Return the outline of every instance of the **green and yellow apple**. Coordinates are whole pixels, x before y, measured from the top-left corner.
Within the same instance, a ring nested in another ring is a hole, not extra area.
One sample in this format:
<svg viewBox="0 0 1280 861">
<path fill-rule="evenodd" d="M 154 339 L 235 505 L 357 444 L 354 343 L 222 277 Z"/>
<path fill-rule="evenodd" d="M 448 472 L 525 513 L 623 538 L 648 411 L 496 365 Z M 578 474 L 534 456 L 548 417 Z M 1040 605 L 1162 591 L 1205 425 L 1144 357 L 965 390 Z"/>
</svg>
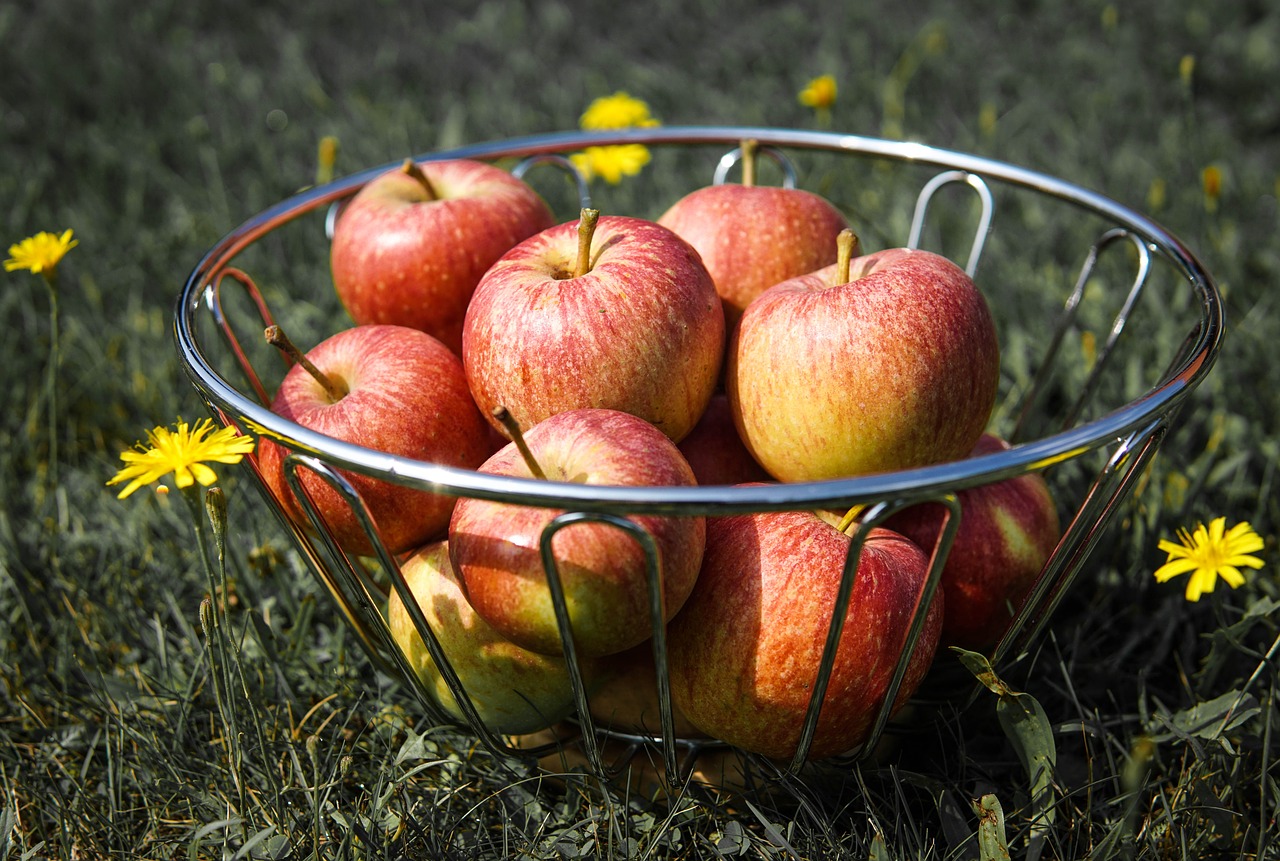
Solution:
<svg viewBox="0 0 1280 861">
<path fill-rule="evenodd" d="M 506 640 L 479 617 L 468 603 L 450 563 L 447 545 L 441 541 L 420 548 L 401 564 L 406 585 L 480 719 L 493 732 L 508 734 L 529 733 L 544 729 L 571 715 L 574 707 L 574 696 L 568 668 L 563 657 L 532 653 Z M 392 636 L 433 701 L 460 723 L 467 723 L 466 715 L 428 650 L 398 590 L 391 589 L 387 607 L 387 619 Z"/>
</svg>

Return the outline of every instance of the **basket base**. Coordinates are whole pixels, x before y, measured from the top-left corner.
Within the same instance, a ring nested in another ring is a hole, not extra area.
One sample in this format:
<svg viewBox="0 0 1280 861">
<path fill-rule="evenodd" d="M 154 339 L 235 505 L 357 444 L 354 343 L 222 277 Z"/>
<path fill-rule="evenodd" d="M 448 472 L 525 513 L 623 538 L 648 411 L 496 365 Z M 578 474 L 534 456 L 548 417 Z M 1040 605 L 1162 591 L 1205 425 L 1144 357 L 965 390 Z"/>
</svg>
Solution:
<svg viewBox="0 0 1280 861">
<path fill-rule="evenodd" d="M 600 758 L 607 774 L 599 776 L 578 741 L 580 729 L 568 723 L 509 739 L 514 748 L 531 750 L 553 746 L 552 750 L 538 756 L 537 765 L 547 778 L 602 781 L 611 791 L 665 805 L 692 794 L 733 809 L 741 798 L 768 800 L 783 807 L 796 803 L 800 785 L 813 786 L 851 781 L 863 762 L 873 767 L 895 763 L 904 745 L 917 733 L 929 731 L 940 710 L 933 703 L 908 703 L 885 729 L 874 749 L 864 757 L 857 752 L 805 764 L 796 777 L 786 773 L 787 763 L 768 760 L 716 741 L 681 741 L 680 774 L 668 775 L 663 762 L 661 742 L 624 739 L 603 735 L 600 739 Z"/>
</svg>

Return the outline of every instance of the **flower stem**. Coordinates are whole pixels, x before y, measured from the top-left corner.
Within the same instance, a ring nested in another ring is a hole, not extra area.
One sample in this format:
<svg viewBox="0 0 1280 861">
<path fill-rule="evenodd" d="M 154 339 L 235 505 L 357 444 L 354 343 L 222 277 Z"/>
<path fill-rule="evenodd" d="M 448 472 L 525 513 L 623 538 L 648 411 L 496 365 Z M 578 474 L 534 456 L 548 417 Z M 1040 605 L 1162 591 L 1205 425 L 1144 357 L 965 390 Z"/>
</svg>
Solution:
<svg viewBox="0 0 1280 861">
<path fill-rule="evenodd" d="M 46 270 L 43 274 L 49 298 L 50 318 L 50 353 L 46 376 L 46 394 L 48 406 L 48 464 L 46 472 L 47 496 L 54 508 L 54 514 L 50 522 L 50 561 L 52 570 L 56 573 L 60 570 L 59 557 L 59 543 L 60 519 L 58 515 L 59 469 L 59 426 L 58 381 L 60 362 L 60 322 L 59 295 L 57 287 L 57 267 Z"/>
<path fill-rule="evenodd" d="M 231 663 L 232 655 L 231 640 L 226 627 L 225 612 L 226 586 L 225 545 L 226 520 L 225 499 L 220 488 L 215 486 L 204 492 L 195 484 L 182 489 L 182 494 L 190 509 L 195 529 L 199 554 L 206 573 L 210 595 L 201 602 L 200 617 L 209 650 L 214 691 L 223 725 L 234 780 L 243 806 L 245 790 L 239 778 L 243 756 L 240 744 L 240 733 L 232 694 L 234 680 Z M 207 523 L 212 525 L 214 534 L 213 558 L 209 542 Z"/>
</svg>

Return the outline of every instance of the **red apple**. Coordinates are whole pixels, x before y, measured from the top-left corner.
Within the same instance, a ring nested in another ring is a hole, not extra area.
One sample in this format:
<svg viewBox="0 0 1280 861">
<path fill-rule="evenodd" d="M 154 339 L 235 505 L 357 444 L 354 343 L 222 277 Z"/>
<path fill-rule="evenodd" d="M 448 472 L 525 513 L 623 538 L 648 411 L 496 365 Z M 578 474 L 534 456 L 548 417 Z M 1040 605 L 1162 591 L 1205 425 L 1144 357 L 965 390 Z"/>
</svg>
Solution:
<svg viewBox="0 0 1280 861">
<path fill-rule="evenodd" d="M 450 562 L 447 545 L 441 541 L 420 548 L 402 564 L 402 571 L 414 599 L 482 722 L 493 732 L 508 734 L 529 733 L 544 729 L 569 716 L 575 705 L 568 667 L 562 657 L 538 654 L 522 649 L 502 637 L 474 612 L 464 595 Z M 397 590 L 391 590 L 386 617 L 394 640 L 436 703 L 462 724 L 468 720 L 426 646 Z"/>
<path fill-rule="evenodd" d="M 561 511 L 471 498 L 460 499 L 449 526 L 449 553 L 475 612 L 507 638 L 529 650 L 558 655 L 563 649 L 538 545 L 544 528 Z M 585 521 L 565 527 L 555 534 L 552 544 L 578 654 L 601 656 L 620 652 L 642 642 L 652 634 L 645 557 L 637 539 L 616 525 Z M 615 410 L 587 410 L 560 412 L 530 429 L 523 437 L 533 458 L 549 480 L 616 486 L 693 486 L 694 475 L 674 444 L 657 429 L 637 417 Z M 682 606 L 698 574 L 705 540 L 705 525 L 702 517 L 635 515 L 627 518 L 651 534 L 658 549 L 667 618 Z M 535 475 L 513 442 L 482 464 L 481 472 L 529 478 Z"/>
<path fill-rule="evenodd" d="M 747 307 L 728 351 L 727 389 L 740 436 L 757 461 L 780 481 L 814 481 L 911 468 L 967 457 L 984 430 L 995 400 L 999 375 L 999 349 L 993 320 L 984 297 L 961 268 L 940 255 L 920 250 L 893 249 L 853 259 L 846 278 L 840 264 L 773 286 Z"/>
<path fill-rule="evenodd" d="M 727 324 L 731 330 L 751 301 L 771 285 L 814 271 L 836 261 L 836 235 L 849 225 L 844 215 L 822 196 L 804 190 L 754 185 L 754 171 L 750 166 L 751 146 L 744 147 L 742 184 L 727 183 L 696 189 L 672 205 L 657 221 L 686 239 L 700 254 L 723 301 Z"/>
<path fill-rule="evenodd" d="M 724 349 L 724 316 L 710 278 L 694 250 L 671 231 L 643 219 L 602 216 L 585 209 L 585 218 L 546 230 L 518 245 L 492 266 L 476 289 L 466 316 L 463 338 L 463 359 L 472 393 L 485 415 L 503 405 L 522 427 L 530 427 L 555 413 L 582 408 L 613 409 L 631 413 L 655 425 L 675 441 L 688 434 L 704 410 L 716 384 Z"/>
<path fill-rule="evenodd" d="M 521 180 L 492 165 L 469 160 L 429 161 L 416 166 L 410 159 L 404 169 L 392 170 L 368 182 L 343 208 L 334 228 L 330 257 L 335 289 L 356 324 L 398 324 L 420 329 L 440 339 L 456 353 L 460 352 L 462 324 L 468 303 L 478 281 L 491 264 L 517 243 L 555 223 L 552 213 L 540 196 Z"/>
<path fill-rule="evenodd" d="M 757 481 L 767 481 L 771 478 L 754 459 L 741 440 L 736 429 L 727 396 L 722 391 L 712 397 L 705 412 L 695 427 L 678 445 L 693 471 L 699 485 L 731 485 Z"/>
<path fill-rule="evenodd" d="M 471 399 L 459 358 L 438 340 L 418 330 L 399 326 L 370 325 L 353 327 L 333 335 L 307 353 L 306 358 L 337 390 L 331 392 L 299 361 L 286 374 L 271 404 L 272 411 L 302 426 L 340 440 L 400 456 L 460 468 L 475 469 L 491 450 L 487 426 Z M 387 549 L 397 554 L 445 533 L 455 499 L 344 471 L 371 511 Z M 330 484 L 303 467 L 298 472 L 302 484 L 342 547 L 357 554 L 370 554 L 373 548 L 350 509 Z M 286 482 L 281 462 L 288 451 L 264 436 L 259 445 L 259 461 L 265 483 L 297 521 L 305 523 L 305 515 Z"/>
<path fill-rule="evenodd" d="M 1045 479 L 1036 472 L 964 490 L 957 492 L 962 513 L 955 537 L 943 570 L 941 583 L 947 607 L 942 634 L 942 645 L 982 651 L 994 646 L 1007 629 L 1062 535 L 1055 502 Z M 923 503 L 896 513 L 883 524 L 904 534 L 930 553 L 942 531 L 946 508 L 937 503 Z M 972 454 L 977 456 L 1010 449 L 1009 444 L 994 435 L 984 434 Z"/>
<path fill-rule="evenodd" d="M 794 757 L 827 636 L 851 538 L 815 512 L 774 512 L 708 518 L 705 563 L 689 600 L 668 627 L 669 665 L 673 699 L 688 720 L 707 734 L 745 750 L 778 759 Z M 929 563 L 915 542 L 886 529 L 873 529 L 865 539 L 832 672 L 808 758 L 816 759 L 849 751 L 865 741 L 899 658 Z M 936 591 L 893 707 L 900 707 L 916 690 L 932 662 L 942 624 L 942 600 Z"/>
</svg>

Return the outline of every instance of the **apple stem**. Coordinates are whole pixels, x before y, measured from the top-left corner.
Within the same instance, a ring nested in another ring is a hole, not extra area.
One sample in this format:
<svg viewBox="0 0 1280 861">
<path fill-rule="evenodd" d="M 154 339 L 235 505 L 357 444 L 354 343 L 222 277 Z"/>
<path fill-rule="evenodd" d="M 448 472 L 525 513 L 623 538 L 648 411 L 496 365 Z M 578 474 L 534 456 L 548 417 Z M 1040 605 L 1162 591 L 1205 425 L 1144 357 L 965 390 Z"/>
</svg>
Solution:
<svg viewBox="0 0 1280 861">
<path fill-rule="evenodd" d="M 599 217 L 599 210 L 587 208 L 583 208 L 580 213 L 580 217 L 578 225 L 578 243 L 577 258 L 573 277 L 580 277 L 591 271 L 591 255 L 592 241 Z"/>
<path fill-rule="evenodd" d="M 403 173 L 417 181 L 425 191 L 429 200 L 435 200 L 439 198 L 430 180 L 420 166 L 412 159 L 406 158 L 401 168 Z"/>
<path fill-rule="evenodd" d="M 759 142 L 753 139 L 741 141 L 741 185 L 751 187 L 755 185 L 755 165 Z"/>
<path fill-rule="evenodd" d="M 863 504 L 855 504 L 845 514 L 837 526 L 838 531 L 847 534 L 847 530 L 854 524 L 860 515 L 867 507 Z"/>
<path fill-rule="evenodd" d="M 264 330 L 264 337 L 268 343 L 278 348 L 296 363 L 302 366 L 325 390 L 331 402 L 335 403 L 348 394 L 349 390 L 343 380 L 335 380 L 324 373 L 299 350 L 296 346 L 284 333 L 278 325 L 271 325 Z"/>
<path fill-rule="evenodd" d="M 491 412 L 494 418 L 501 424 L 513 441 L 532 475 L 536 478 L 545 480 L 546 476 L 526 442 L 520 426 L 506 407 L 500 405 Z"/>
<path fill-rule="evenodd" d="M 837 267 L 835 284 L 840 285 L 848 283 L 850 279 L 851 262 L 858 250 L 860 242 L 859 238 L 852 230 L 845 228 L 837 236 Z"/>
</svg>

